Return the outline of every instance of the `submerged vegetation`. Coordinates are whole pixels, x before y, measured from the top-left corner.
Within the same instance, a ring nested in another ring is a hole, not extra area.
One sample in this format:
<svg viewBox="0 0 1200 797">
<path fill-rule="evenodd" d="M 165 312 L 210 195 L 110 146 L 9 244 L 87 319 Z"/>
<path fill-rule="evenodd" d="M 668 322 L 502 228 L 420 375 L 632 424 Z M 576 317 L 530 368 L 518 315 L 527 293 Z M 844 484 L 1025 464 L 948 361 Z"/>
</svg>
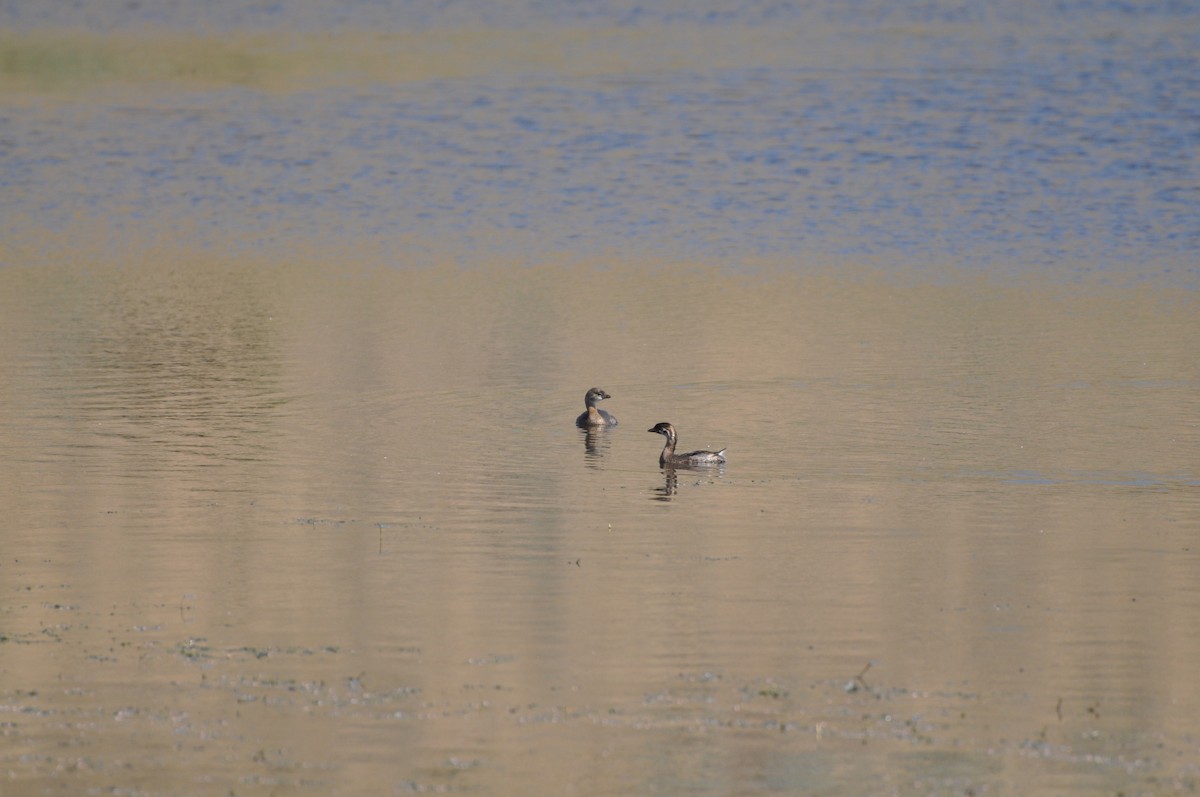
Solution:
<svg viewBox="0 0 1200 797">
<path fill-rule="evenodd" d="M 20 36 L 0 33 L 0 85 L 4 90 L 47 91 L 85 90 L 105 83 L 190 82 L 230 85 L 261 83 L 270 74 L 288 70 L 283 57 L 256 50 L 249 42 L 228 42 L 217 38 L 170 35 L 147 37 L 90 35 L 86 33 L 49 33 Z"/>
</svg>

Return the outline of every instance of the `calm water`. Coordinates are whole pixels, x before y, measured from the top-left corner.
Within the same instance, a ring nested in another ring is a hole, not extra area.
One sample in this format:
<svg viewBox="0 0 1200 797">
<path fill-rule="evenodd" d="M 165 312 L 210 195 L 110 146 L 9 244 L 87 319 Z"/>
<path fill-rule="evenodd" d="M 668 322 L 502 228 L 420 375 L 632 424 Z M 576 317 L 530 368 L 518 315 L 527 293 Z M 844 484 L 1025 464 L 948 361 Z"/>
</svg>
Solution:
<svg viewBox="0 0 1200 797">
<path fill-rule="evenodd" d="M 1189 5 L 888 4 L 585 6 L 167 5 L 88 2 L 0 10 L 0 793 L 9 794 L 983 794 L 1191 794 L 1200 786 L 1200 379 L 1200 193 L 1200 14 Z M 653 423 L 674 422 L 684 449 L 729 447 L 723 470 L 662 473 Z M 620 426 L 591 436 L 571 424 L 590 385 L 607 388 Z"/>
</svg>

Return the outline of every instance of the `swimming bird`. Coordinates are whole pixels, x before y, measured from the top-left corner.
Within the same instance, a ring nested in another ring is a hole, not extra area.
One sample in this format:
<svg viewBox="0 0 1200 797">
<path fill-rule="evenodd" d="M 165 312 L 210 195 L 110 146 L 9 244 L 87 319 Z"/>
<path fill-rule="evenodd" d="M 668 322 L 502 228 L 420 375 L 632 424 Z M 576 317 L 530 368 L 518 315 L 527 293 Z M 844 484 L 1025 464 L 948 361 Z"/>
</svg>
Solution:
<svg viewBox="0 0 1200 797">
<path fill-rule="evenodd" d="M 610 394 L 598 387 L 592 387 L 585 395 L 585 403 L 586 411 L 576 419 L 576 425 L 584 428 L 595 427 L 614 426 L 618 424 L 617 419 L 609 413 L 596 407 L 600 400 L 611 398 Z"/>
<path fill-rule="evenodd" d="M 673 426 L 667 422 L 661 422 L 646 431 L 661 434 L 667 439 L 660 456 L 660 466 L 678 466 L 723 464 L 726 460 L 725 448 L 715 451 L 700 450 L 679 454 L 675 453 L 677 435 Z"/>
</svg>

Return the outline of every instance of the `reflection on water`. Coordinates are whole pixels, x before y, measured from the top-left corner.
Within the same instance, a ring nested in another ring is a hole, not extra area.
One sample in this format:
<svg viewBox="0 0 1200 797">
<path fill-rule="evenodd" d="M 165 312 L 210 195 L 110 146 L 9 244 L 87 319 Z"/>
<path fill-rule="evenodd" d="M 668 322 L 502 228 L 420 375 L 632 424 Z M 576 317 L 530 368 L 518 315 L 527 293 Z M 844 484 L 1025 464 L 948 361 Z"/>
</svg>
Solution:
<svg viewBox="0 0 1200 797">
<path fill-rule="evenodd" d="M 662 469 L 664 480 L 663 486 L 654 490 L 654 496 L 655 500 L 668 501 L 678 492 L 678 475 L 675 468 L 666 467 Z"/>
<path fill-rule="evenodd" d="M 186 501 L 203 501 L 212 488 L 250 489 L 244 478 L 254 464 L 274 462 L 280 423 L 293 396 L 282 392 L 280 354 L 260 281 L 235 271 L 197 272 L 158 264 L 150 268 L 85 274 L 59 269 L 32 272 L 19 270 L 8 274 L 9 299 L 22 305 L 9 308 L 10 317 L 38 318 L 53 334 L 46 336 L 18 326 L 21 378 L 6 403 L 25 414 L 11 417 L 8 441 L 43 465 L 76 475 L 43 483 L 36 470 L 14 470 L 12 488 L 33 496 L 52 489 L 62 510 L 83 500 L 97 500 L 116 484 L 155 484 L 167 474 L 176 475 L 169 488 Z M 88 473 L 104 474 L 98 482 L 84 477 Z"/>
<path fill-rule="evenodd" d="M 468 789 L 520 791 L 556 778 L 584 793 L 749 785 L 747 790 L 908 791 L 934 776 L 964 792 L 1010 783 L 1036 794 L 1047 776 L 1073 794 L 1187 785 L 1200 698 L 1188 665 L 1200 652 L 1193 530 L 1199 522 L 1195 297 L 1099 287 L 999 289 L 966 281 L 928 285 L 776 274 L 755 280 L 714 269 L 378 269 L 208 261 L 193 255 L 185 270 L 145 266 L 3 270 L 0 502 L 5 509 L 0 701 L 16 719 L 2 763 L 18 783 L 72 787 L 115 778 L 130 761 L 148 789 L 198 777 L 324 794 L 334 778 L 350 791 Z M 659 469 L 657 439 L 641 431 L 668 413 L 698 430 L 695 447 L 729 444 L 738 461 L 724 470 Z M 576 429 L 578 386 L 598 381 L 621 397 L 622 425 L 602 432 Z M 693 308 L 722 305 L 746 321 L 711 330 L 682 323 Z M 88 769 L 64 769 L 67 741 L 86 752 Z M 603 326 L 607 353 L 574 357 Z M 603 749 L 622 763 L 619 770 L 593 771 Z M 659 298 L 683 285 L 687 301 L 664 306 Z M 606 299 L 578 293 L 583 278 Z"/>
<path fill-rule="evenodd" d="M 206 247 L 249 247 L 288 258 L 298 249 L 374 254 L 380 262 L 529 262 L 542 253 L 584 260 L 651 257 L 748 267 L 761 258 L 791 258 L 800 267 L 851 260 L 933 271 L 949 263 L 975 270 L 1047 272 L 1058 278 L 1165 279 L 1197 286 L 1195 117 L 1200 105 L 1199 9 L 1169 4 L 1154 9 L 1067 3 L 1031 18 L 1025 3 L 987 3 L 949 19 L 899 3 L 810 4 L 769 15 L 755 6 L 709 18 L 692 8 L 625 15 L 625 5 L 597 7 L 594 22 L 538 12 L 511 28 L 399 21 L 353 25 L 374 4 L 348 3 L 337 36 L 292 8 L 297 28 L 216 36 L 65 36 L 56 28 L 0 37 L 0 95 L 7 96 L 5 177 L 15 191 L 0 192 L 0 230 L 26 257 L 69 256 L 73 240 L 118 260 L 130 235 Z M 35 23 L 11 7 L 0 14 L 24 27 Z M 214 30 L 182 16 L 182 31 Z"/>
<path fill-rule="evenodd" d="M 668 466 L 662 467 L 663 483 L 662 487 L 655 487 L 652 493 L 653 500 L 670 501 L 679 491 L 679 484 L 681 476 L 685 481 L 685 485 L 698 486 L 723 476 L 725 471 L 724 465 L 712 466 Z"/>
<path fill-rule="evenodd" d="M 585 461 L 589 467 L 596 468 L 602 467 L 603 461 L 611 442 L 607 436 L 610 430 L 605 427 L 580 428 L 580 433 L 584 440 L 585 454 Z"/>
</svg>

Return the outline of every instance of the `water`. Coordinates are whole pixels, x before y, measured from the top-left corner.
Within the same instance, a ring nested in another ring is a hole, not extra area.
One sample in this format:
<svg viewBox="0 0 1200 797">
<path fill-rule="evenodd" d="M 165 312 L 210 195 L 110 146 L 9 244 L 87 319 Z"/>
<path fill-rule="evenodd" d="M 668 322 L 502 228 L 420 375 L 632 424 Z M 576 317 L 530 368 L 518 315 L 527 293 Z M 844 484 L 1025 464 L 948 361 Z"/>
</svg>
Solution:
<svg viewBox="0 0 1200 797">
<path fill-rule="evenodd" d="M 726 13 L 681 6 L 255 6 L 40 5 L 4 11 L 0 50 L 0 510 L 0 778 L 3 794 L 364 794 L 430 792 L 622 794 L 1164 794 L 1193 792 L 1200 777 L 1200 699 L 1193 672 L 1200 644 L 1196 215 L 1197 15 L 1189 6 L 1025 5 L 751 5 Z M 663 474 L 652 424 L 674 423 L 683 449 L 729 447 L 724 469 Z M 590 435 L 572 425 L 589 386 L 606 388 L 618 428 Z"/>
<path fill-rule="evenodd" d="M 455 11 L 400 11 L 386 24 L 373 4 L 342 4 L 261 15 L 238 8 L 205 8 L 202 24 L 180 7 L 161 20 L 142 8 L 96 4 L 92 27 L 117 29 L 108 36 L 57 33 L 79 10 L 10 11 L 15 31 L 5 38 L 5 176 L 11 187 L 0 202 L 8 236 L 37 254 L 48 247 L 41 233 L 69 231 L 119 255 L 130 236 L 221 246 L 363 248 L 400 263 L 416 260 L 648 257 L 738 264 L 757 257 L 1045 271 L 1061 279 L 1101 271 L 1116 278 L 1168 275 L 1195 288 L 1197 148 L 1200 143 L 1200 23 L 1189 5 L 1140 10 L 1065 4 L 1051 12 L 1013 2 L 960 9 L 931 4 L 902 9 L 864 4 L 791 10 L 750 7 L 728 19 L 678 8 L 640 15 L 625 7 L 599 5 L 592 15 L 510 6 L 463 19 Z M 146 25 L 168 28 L 156 36 L 136 32 Z"/>
</svg>

